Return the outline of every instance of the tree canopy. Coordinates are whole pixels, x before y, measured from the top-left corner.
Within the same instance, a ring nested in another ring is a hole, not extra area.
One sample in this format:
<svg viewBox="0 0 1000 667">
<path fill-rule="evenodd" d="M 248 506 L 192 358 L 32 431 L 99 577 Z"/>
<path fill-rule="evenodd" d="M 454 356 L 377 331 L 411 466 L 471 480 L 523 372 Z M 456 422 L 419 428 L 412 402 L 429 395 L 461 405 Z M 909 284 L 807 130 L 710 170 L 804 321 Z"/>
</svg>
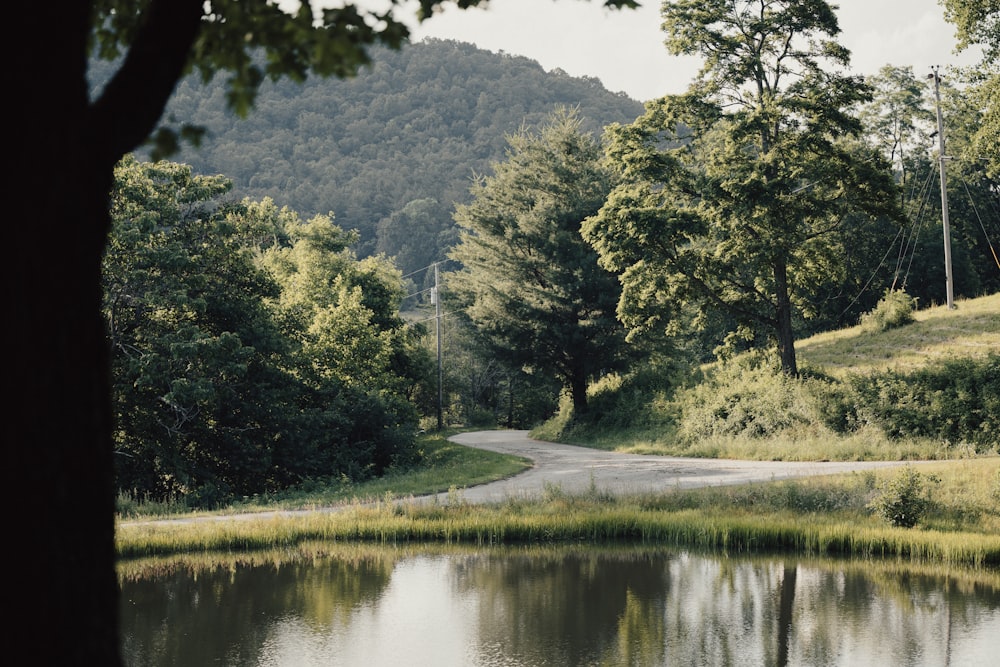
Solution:
<svg viewBox="0 0 1000 667">
<path fill-rule="evenodd" d="M 980 67 L 970 73 L 975 103 L 985 112 L 982 122 L 975 133 L 971 146 L 977 158 L 987 162 L 989 177 L 1000 178 L 1000 0 L 939 0 L 945 9 L 945 19 L 955 25 L 959 50 L 976 46 L 983 47 L 983 57 Z"/>
<path fill-rule="evenodd" d="M 897 215 L 897 194 L 886 163 L 864 147 L 847 141 L 862 129 L 853 110 L 871 94 L 864 81 L 844 73 L 850 54 L 833 39 L 840 31 L 833 9 L 823 0 L 795 0 L 770 2 L 682 0 L 662 6 L 667 47 L 674 53 L 702 55 L 705 65 L 686 93 L 648 102 L 645 114 L 630 125 L 610 126 L 608 155 L 620 181 L 599 213 L 585 223 L 584 233 L 599 252 L 603 265 L 620 274 L 624 290 L 618 313 L 633 331 L 671 327 L 681 309 L 694 303 L 704 312 L 721 308 L 739 323 L 738 335 L 749 340 L 765 339 L 777 343 L 784 371 L 797 374 L 793 328 L 796 317 L 809 317 L 812 292 L 843 261 L 837 235 L 851 216 Z"/>
<path fill-rule="evenodd" d="M 493 166 L 493 173 L 473 185 L 473 202 L 457 207 L 455 219 L 461 229 L 460 242 L 449 255 L 464 267 L 448 277 L 448 288 L 457 294 L 472 322 L 499 358 L 516 367 L 528 367 L 558 377 L 571 395 L 577 414 L 587 411 L 587 383 L 600 372 L 612 370 L 620 358 L 623 334 L 614 314 L 619 290 L 615 277 L 598 266 L 596 254 L 579 233 L 582 221 L 599 210 L 611 186 L 611 178 L 602 166 L 602 147 L 598 141 L 580 130 L 581 121 L 572 111 L 558 111 L 536 131 L 525 129 L 509 138 L 508 159 Z"/>
<path fill-rule="evenodd" d="M 240 497 L 279 491 L 307 479 L 329 477 L 360 480 L 411 458 L 416 414 L 407 399 L 424 378 L 418 370 L 429 366 L 426 352 L 414 344 L 420 333 L 398 317 L 402 279 L 383 257 L 357 261 L 348 246 L 355 236 L 338 229 L 327 216 L 317 216 L 303 223 L 294 211 L 279 209 L 270 201 L 222 205 L 218 198 L 230 189 L 226 179 L 193 175 L 189 166 L 165 162 L 139 163 L 129 156 L 118 166 L 112 201 L 113 228 L 104 262 L 105 310 L 112 349 L 116 490 L 123 497 L 178 501 L 193 507 L 210 506 Z"/>
</svg>

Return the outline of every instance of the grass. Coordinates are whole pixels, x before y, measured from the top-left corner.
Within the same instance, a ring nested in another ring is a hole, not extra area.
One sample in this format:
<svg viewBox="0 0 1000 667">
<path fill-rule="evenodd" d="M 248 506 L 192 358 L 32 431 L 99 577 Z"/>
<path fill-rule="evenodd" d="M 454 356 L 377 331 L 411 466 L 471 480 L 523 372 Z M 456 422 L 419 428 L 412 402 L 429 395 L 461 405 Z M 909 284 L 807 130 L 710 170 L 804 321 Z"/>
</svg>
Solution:
<svg viewBox="0 0 1000 667">
<path fill-rule="evenodd" d="M 403 497 L 443 493 L 455 488 L 466 487 L 510 477 L 530 467 L 531 462 L 523 458 L 461 446 L 446 440 L 456 429 L 424 434 L 418 437 L 420 463 L 407 471 L 392 471 L 378 479 L 357 483 L 346 480 L 317 480 L 276 495 L 246 498 L 239 502 L 211 511 L 191 511 L 179 503 L 138 502 L 130 498 L 119 498 L 117 514 L 119 519 L 140 520 L 155 518 L 188 518 L 225 514 L 324 508 L 377 501 L 389 497 Z"/>
<path fill-rule="evenodd" d="M 803 364 L 822 369 L 832 376 L 842 379 L 847 373 L 862 373 L 880 370 L 910 371 L 924 366 L 932 361 L 955 357 L 981 358 L 1000 349 L 1000 293 L 975 299 L 955 301 L 955 310 L 949 310 L 945 305 L 914 311 L 914 323 L 874 335 L 857 326 L 836 331 L 822 333 L 796 343 L 797 354 Z"/>
<path fill-rule="evenodd" d="M 788 432 L 768 438 L 747 438 L 724 436 L 709 437 L 690 442 L 676 438 L 670 427 L 660 430 L 650 429 L 625 432 L 618 436 L 608 433 L 598 433 L 572 439 L 573 443 L 605 450 L 631 454 L 769 461 L 904 461 L 952 459 L 961 454 L 960 450 L 930 439 L 892 440 L 873 428 L 847 435 L 838 435 L 822 430 L 806 430 L 799 432 Z M 545 440 L 533 431 L 533 437 Z"/>
<path fill-rule="evenodd" d="M 371 504 L 353 504 L 332 512 L 209 521 L 119 524 L 117 534 L 120 561 L 176 554 L 297 550 L 309 543 L 393 545 L 435 544 L 476 546 L 561 544 L 675 546 L 748 553 L 780 551 L 813 556 L 830 556 L 940 564 L 976 568 L 1000 568 L 1000 459 L 980 459 L 938 463 L 920 470 L 929 482 L 930 510 L 916 528 L 896 528 L 879 519 L 868 507 L 884 481 L 898 472 L 882 471 L 760 484 L 615 497 L 593 490 L 579 495 L 566 494 L 553 487 L 537 499 L 520 498 L 472 507 L 454 490 L 445 501 L 420 502 L 416 500 L 388 498 Z"/>
</svg>

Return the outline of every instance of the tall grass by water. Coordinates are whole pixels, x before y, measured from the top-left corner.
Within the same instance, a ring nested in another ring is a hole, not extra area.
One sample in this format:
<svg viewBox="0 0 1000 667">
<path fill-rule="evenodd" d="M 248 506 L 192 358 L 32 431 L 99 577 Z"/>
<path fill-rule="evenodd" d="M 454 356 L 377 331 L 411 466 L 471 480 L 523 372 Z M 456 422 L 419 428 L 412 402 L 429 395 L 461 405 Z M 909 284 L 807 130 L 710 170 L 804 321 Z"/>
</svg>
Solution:
<svg viewBox="0 0 1000 667">
<path fill-rule="evenodd" d="M 360 543 L 397 546 L 424 543 L 479 546 L 525 544 L 626 544 L 688 547 L 740 553 L 780 552 L 992 568 L 1000 567 L 1000 466 L 996 460 L 973 460 L 940 464 L 924 472 L 935 480 L 929 490 L 931 509 L 917 528 L 897 528 L 883 522 L 868 508 L 882 478 L 899 473 L 883 471 L 761 484 L 616 497 L 595 490 L 573 496 L 551 486 L 540 498 L 519 498 L 489 505 L 470 507 L 456 490 L 444 502 L 386 497 L 372 504 L 357 504 L 334 511 L 267 517 L 119 525 L 118 554 L 124 560 L 167 554 L 292 549 L 309 542 Z"/>
</svg>

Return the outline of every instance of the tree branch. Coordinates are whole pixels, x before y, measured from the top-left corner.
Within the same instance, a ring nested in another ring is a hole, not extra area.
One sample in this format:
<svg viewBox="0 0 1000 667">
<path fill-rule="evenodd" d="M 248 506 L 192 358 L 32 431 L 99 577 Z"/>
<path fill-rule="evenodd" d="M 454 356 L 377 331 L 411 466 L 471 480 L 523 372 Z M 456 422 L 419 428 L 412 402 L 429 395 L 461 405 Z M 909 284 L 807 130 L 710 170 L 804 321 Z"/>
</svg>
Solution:
<svg viewBox="0 0 1000 667">
<path fill-rule="evenodd" d="M 152 0 L 140 29 L 121 67 L 100 96 L 90 107 L 87 129 L 93 153 L 112 165 L 124 155 L 140 146 L 154 130 L 184 70 L 193 44 L 198 36 L 203 15 L 203 0 Z"/>
</svg>

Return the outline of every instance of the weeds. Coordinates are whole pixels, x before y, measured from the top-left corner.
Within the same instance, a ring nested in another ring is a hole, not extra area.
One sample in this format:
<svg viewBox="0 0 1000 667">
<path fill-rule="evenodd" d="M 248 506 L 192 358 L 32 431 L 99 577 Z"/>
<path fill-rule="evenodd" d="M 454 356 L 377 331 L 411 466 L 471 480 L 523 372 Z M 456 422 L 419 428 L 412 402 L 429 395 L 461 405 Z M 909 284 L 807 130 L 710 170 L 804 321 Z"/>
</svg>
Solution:
<svg viewBox="0 0 1000 667">
<path fill-rule="evenodd" d="M 915 321 L 914 313 L 918 301 L 901 290 L 886 290 L 883 296 L 872 311 L 862 315 L 859 323 L 862 330 L 871 333 L 878 333 L 909 324 Z"/>
<path fill-rule="evenodd" d="M 926 482 L 940 482 L 939 478 L 932 476 L 924 476 L 911 466 L 906 466 L 893 477 L 885 482 L 869 506 L 876 514 L 891 525 L 896 527 L 911 528 L 922 520 L 931 504 L 930 492 Z"/>
</svg>

